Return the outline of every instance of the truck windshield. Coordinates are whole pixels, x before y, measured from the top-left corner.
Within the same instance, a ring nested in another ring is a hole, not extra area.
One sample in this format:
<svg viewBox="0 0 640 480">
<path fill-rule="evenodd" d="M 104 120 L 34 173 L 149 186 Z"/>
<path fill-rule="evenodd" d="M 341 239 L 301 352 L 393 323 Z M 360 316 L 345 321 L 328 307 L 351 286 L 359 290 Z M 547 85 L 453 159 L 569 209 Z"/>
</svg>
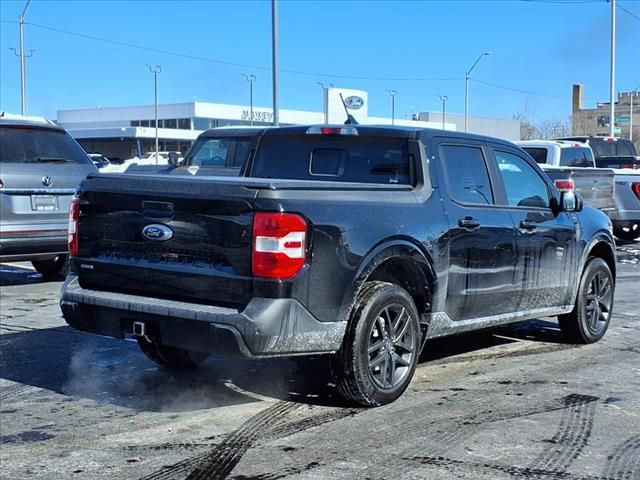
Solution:
<svg viewBox="0 0 640 480">
<path fill-rule="evenodd" d="M 414 169 L 408 151 L 406 139 L 386 137 L 324 136 L 319 135 L 289 136 L 263 136 L 258 149 L 251 176 L 255 177 L 305 180 L 389 184 L 413 184 Z"/>
<path fill-rule="evenodd" d="M 221 167 L 238 168 L 244 165 L 248 157 L 250 149 L 250 144 L 254 137 L 218 137 L 216 138 L 202 138 L 196 141 L 184 163 L 187 166 L 212 167 Z"/>
<path fill-rule="evenodd" d="M 612 142 L 601 140 L 592 141 L 591 140 L 590 144 L 594 152 L 595 158 L 613 156 L 636 156 L 635 149 L 631 143 L 627 141 L 616 141 Z"/>
</svg>

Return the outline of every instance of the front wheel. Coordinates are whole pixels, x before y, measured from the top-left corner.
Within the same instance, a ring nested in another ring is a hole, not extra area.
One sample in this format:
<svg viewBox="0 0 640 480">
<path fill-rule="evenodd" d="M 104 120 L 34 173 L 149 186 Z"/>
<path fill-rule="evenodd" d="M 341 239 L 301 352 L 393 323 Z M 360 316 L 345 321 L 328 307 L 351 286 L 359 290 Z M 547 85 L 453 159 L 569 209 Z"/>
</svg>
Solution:
<svg viewBox="0 0 640 480">
<path fill-rule="evenodd" d="M 573 343 L 593 343 L 601 339 L 605 334 L 609 325 L 613 306 L 614 280 L 610 268 L 602 258 L 591 257 L 587 262 L 582 275 L 574 309 L 568 314 L 558 316 L 559 326 L 564 336 Z"/>
<path fill-rule="evenodd" d="M 363 406 L 378 406 L 392 402 L 398 398 L 408 386 L 414 374 L 419 354 L 420 336 L 419 315 L 412 298 L 405 290 L 394 284 L 383 282 L 367 282 L 362 289 L 353 308 L 346 334 L 341 348 L 334 358 L 334 372 L 337 387 L 342 396 Z"/>
<path fill-rule="evenodd" d="M 640 223 L 634 223 L 624 227 L 618 226 L 613 226 L 613 232 L 616 237 L 623 240 L 629 241 L 633 241 L 638 238 L 640 238 Z"/>
<path fill-rule="evenodd" d="M 137 337 L 138 344 L 143 353 L 151 360 L 155 363 L 165 368 L 179 370 L 190 370 L 195 368 L 207 359 L 209 354 L 203 352 L 199 352 L 175 348 L 150 341 L 145 337 Z"/>
</svg>

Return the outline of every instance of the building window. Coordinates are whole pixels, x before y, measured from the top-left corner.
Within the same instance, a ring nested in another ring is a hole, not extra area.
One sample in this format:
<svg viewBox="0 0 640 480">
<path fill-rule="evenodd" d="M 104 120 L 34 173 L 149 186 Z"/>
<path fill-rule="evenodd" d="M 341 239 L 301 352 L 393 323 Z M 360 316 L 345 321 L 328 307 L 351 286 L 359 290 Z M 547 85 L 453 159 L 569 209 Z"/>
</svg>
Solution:
<svg viewBox="0 0 640 480">
<path fill-rule="evenodd" d="M 191 128 L 191 122 L 189 118 L 185 118 L 181 119 L 178 119 L 178 129 L 183 129 L 190 130 Z"/>
<path fill-rule="evenodd" d="M 148 120 L 141 120 L 140 122 L 140 126 L 143 127 L 149 127 L 150 125 L 150 121 Z"/>
<path fill-rule="evenodd" d="M 140 121 L 138 120 L 134 120 L 132 121 L 131 122 L 131 127 L 139 127 L 140 125 Z"/>
<path fill-rule="evenodd" d="M 177 128 L 177 120 L 175 119 L 165 119 L 164 122 L 164 128 L 168 128 L 175 129 Z"/>
</svg>

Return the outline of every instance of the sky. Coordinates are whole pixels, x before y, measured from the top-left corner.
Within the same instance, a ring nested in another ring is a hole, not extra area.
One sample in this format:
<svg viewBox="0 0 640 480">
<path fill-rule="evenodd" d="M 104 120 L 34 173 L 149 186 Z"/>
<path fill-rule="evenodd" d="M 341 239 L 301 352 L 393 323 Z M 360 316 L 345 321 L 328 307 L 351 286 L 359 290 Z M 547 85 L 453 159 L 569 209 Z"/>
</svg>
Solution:
<svg viewBox="0 0 640 480">
<path fill-rule="evenodd" d="M 396 117 L 407 118 L 419 111 L 441 111 L 442 105 L 437 95 L 447 95 L 447 112 L 464 113 L 464 74 L 485 50 L 492 54 L 483 57 L 470 75 L 469 114 L 507 118 L 524 111 L 532 121 L 564 120 L 571 112 L 571 84 L 583 83 L 586 108 L 609 100 L 610 24 L 611 4 L 605 0 L 421 1 L 344 1 L 278 0 L 280 108 L 314 111 L 322 111 L 322 91 L 317 82 L 368 91 L 370 116 L 390 117 L 391 101 L 387 90 L 396 90 Z M 242 74 L 255 74 L 254 106 L 272 107 L 271 40 L 271 1 L 247 1 L 155 1 L 80 1 L 32 0 L 25 17 L 25 52 L 35 51 L 27 61 L 27 113 L 55 119 L 58 109 L 103 107 L 153 104 L 153 76 L 144 64 L 159 65 L 159 103 L 198 101 L 249 105 L 249 86 Z M 20 113 L 20 61 L 10 49 L 19 49 L 18 18 L 27 1 L 0 0 L 0 110 Z M 640 84 L 640 0 L 617 0 L 616 91 L 630 91 Z"/>
</svg>

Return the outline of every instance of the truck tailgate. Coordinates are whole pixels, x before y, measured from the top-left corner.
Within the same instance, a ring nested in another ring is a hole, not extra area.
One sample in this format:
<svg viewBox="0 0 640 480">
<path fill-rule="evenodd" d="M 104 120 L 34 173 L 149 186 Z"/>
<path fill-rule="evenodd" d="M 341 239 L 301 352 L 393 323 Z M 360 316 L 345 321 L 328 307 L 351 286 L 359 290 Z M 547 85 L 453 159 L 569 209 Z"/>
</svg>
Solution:
<svg viewBox="0 0 640 480">
<path fill-rule="evenodd" d="M 552 180 L 561 179 L 572 179 L 574 183 L 576 193 L 580 194 L 587 205 L 598 209 L 610 215 L 615 211 L 614 190 L 615 181 L 613 171 L 609 169 L 589 168 L 577 168 L 555 167 L 544 166 L 543 169 Z"/>
<path fill-rule="evenodd" d="M 258 189 L 244 186 L 241 182 L 199 181 L 193 178 L 117 175 L 95 176 L 88 177 L 80 189 L 79 254 L 72 266 L 78 274 L 81 287 L 90 289 L 114 291 L 221 305 L 241 306 L 247 303 L 251 295 L 251 254 L 253 205 Z"/>
</svg>

